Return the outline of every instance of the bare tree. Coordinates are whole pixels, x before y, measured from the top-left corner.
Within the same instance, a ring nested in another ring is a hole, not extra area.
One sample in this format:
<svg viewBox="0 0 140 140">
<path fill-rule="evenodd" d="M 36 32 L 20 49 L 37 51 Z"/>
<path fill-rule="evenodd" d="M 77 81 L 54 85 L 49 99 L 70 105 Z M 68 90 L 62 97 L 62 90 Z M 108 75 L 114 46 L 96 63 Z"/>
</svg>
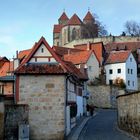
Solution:
<svg viewBox="0 0 140 140">
<path fill-rule="evenodd" d="M 91 21 L 83 24 L 82 26 L 81 35 L 82 33 L 82 38 L 92 38 L 101 36 L 105 36 L 109 34 L 108 33 L 106 29 L 105 25 L 104 25 L 98 20 L 98 16 L 95 14 L 94 13 L 94 18 L 96 18 Z"/>
<path fill-rule="evenodd" d="M 90 22 L 88 23 L 82 25 L 81 35 L 82 33 L 82 38 L 93 38 L 98 36 L 98 28 L 97 24 Z"/>
<path fill-rule="evenodd" d="M 124 26 L 125 27 L 125 31 L 126 35 L 136 36 L 140 36 L 140 23 L 138 23 L 135 21 L 127 21 Z"/>
</svg>

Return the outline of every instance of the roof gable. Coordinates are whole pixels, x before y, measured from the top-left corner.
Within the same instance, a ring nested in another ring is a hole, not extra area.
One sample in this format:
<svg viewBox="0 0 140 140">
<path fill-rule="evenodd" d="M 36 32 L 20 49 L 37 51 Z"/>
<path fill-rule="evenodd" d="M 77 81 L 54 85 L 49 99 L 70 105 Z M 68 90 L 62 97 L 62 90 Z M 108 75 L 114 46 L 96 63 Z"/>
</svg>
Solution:
<svg viewBox="0 0 140 140">
<path fill-rule="evenodd" d="M 70 18 L 70 19 L 67 24 L 68 25 L 81 25 L 82 23 L 82 22 L 79 17 L 75 14 Z"/>
<path fill-rule="evenodd" d="M 55 54 L 53 50 L 49 45 L 45 39 L 46 38 L 42 37 L 41 38 L 38 42 L 37 44 L 36 42 L 29 54 L 23 61 L 21 65 L 20 64 L 19 68 L 25 64 L 25 63 L 34 62 L 33 59 L 35 59 L 37 57 L 43 58 L 44 57 L 50 57 L 54 58 L 54 61 L 55 59 L 58 63 L 60 60 L 56 54 Z M 38 53 L 40 50 L 42 46 L 43 44 L 43 46 L 46 50 L 46 54 L 45 52 L 44 56 L 42 56 Z"/>
<path fill-rule="evenodd" d="M 89 10 L 83 20 L 84 21 L 93 21 L 94 19 L 94 18 L 90 12 Z"/>
<path fill-rule="evenodd" d="M 63 12 L 59 19 L 60 20 L 69 20 L 69 19 L 65 12 Z"/>
<path fill-rule="evenodd" d="M 44 37 L 40 37 L 42 38 L 35 44 L 30 53 L 25 59 L 21 65 L 16 69 L 15 74 L 67 74 L 69 73 L 76 76 L 76 77 L 80 79 L 87 80 L 87 77 L 80 72 L 72 63 L 66 62 L 62 60 L 61 59 L 49 45 L 46 41 Z M 31 61 L 34 57 L 38 56 L 38 51 L 42 45 L 42 43 L 48 52 L 48 57 L 53 57 L 56 61 L 58 63 L 28 63 L 33 61 Z"/>
</svg>

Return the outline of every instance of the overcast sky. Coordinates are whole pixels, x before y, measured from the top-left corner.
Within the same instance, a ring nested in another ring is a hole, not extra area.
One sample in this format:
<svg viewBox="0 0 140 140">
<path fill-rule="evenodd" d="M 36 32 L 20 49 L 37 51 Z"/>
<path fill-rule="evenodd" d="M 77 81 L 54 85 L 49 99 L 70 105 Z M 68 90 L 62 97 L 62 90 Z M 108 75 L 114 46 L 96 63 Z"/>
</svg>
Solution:
<svg viewBox="0 0 140 140">
<path fill-rule="evenodd" d="M 127 20 L 134 20 L 140 23 L 140 0 L 0 0 L 0 56 L 7 56 L 8 58 L 12 58 L 16 50 L 22 50 L 30 48 L 34 45 L 33 44 L 39 40 L 41 36 L 44 36 L 50 45 L 52 46 L 53 37 L 52 33 L 53 29 L 53 25 L 56 24 L 58 19 L 62 13 L 64 8 L 68 16 L 71 17 L 75 12 L 82 20 L 88 10 L 89 6 L 91 13 L 96 13 L 98 16 L 100 21 L 105 24 L 108 31 L 110 33 L 113 35 L 119 35 L 123 32 L 124 24 Z"/>
</svg>

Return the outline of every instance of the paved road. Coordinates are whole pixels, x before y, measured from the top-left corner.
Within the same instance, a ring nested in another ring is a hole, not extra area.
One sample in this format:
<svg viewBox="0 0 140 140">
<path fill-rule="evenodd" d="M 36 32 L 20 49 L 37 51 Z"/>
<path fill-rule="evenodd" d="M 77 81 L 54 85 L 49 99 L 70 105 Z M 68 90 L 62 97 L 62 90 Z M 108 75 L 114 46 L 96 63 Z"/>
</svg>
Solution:
<svg viewBox="0 0 140 140">
<path fill-rule="evenodd" d="M 116 111 L 112 110 L 104 110 L 102 109 L 98 111 L 96 116 L 89 120 L 88 122 L 82 131 L 80 135 L 78 140 L 135 140 L 133 139 L 129 136 L 121 132 L 116 129 L 116 125 L 117 115 Z"/>
</svg>

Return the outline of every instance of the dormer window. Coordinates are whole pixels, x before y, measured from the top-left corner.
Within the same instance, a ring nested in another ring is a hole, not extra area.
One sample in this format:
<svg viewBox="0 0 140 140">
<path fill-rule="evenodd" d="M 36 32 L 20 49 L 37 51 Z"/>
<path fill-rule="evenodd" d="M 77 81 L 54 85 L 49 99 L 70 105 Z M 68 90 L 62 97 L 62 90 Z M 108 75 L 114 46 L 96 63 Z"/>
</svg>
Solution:
<svg viewBox="0 0 140 140">
<path fill-rule="evenodd" d="M 44 48 L 41 48 L 41 52 L 43 53 L 44 52 Z"/>
</svg>

